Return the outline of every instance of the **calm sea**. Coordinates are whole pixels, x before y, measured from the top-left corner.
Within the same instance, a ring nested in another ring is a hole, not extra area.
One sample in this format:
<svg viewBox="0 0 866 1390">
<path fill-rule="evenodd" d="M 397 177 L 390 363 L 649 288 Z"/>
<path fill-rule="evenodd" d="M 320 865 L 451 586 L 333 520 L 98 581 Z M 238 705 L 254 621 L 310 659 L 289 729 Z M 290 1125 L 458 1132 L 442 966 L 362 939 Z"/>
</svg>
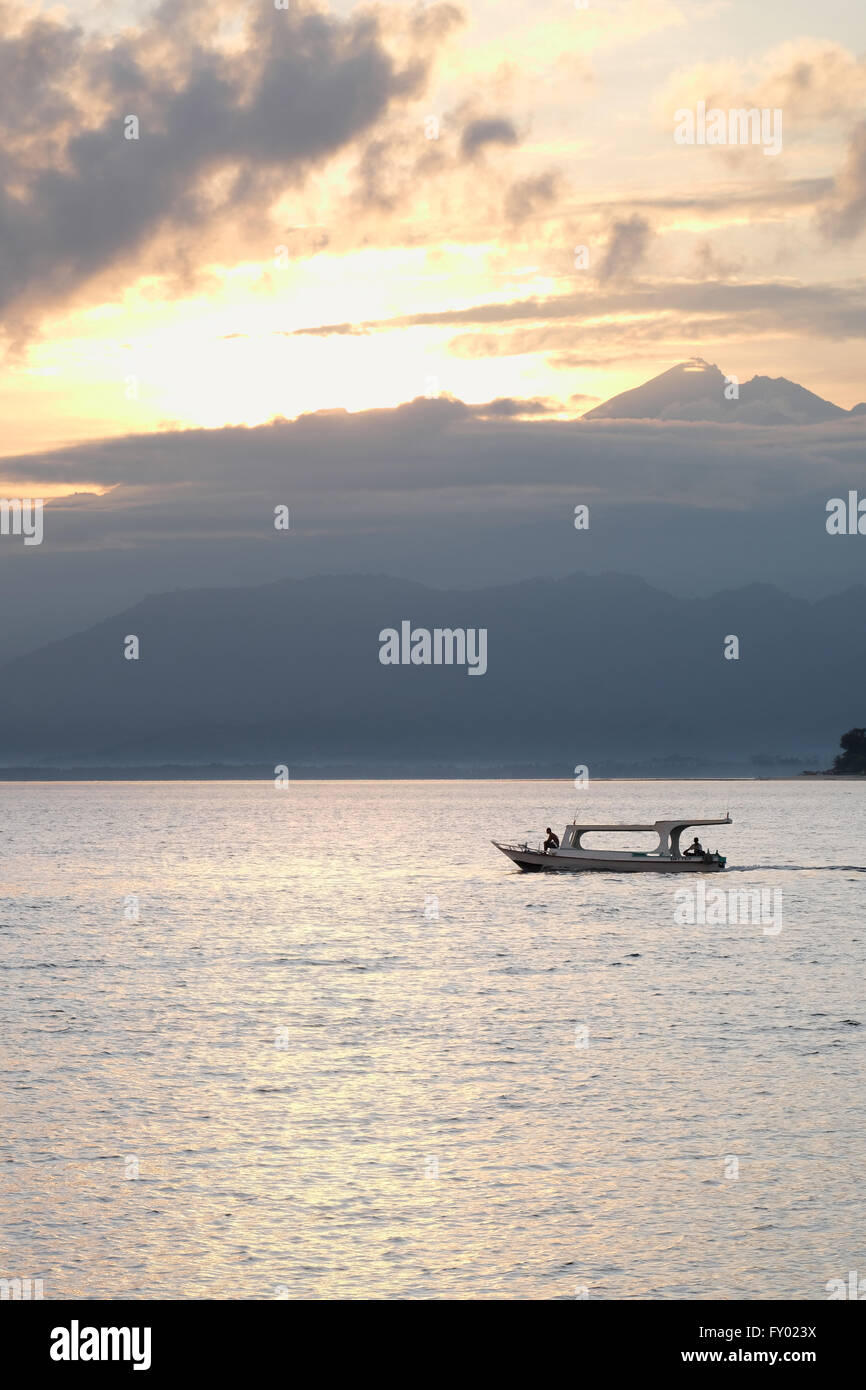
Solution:
<svg viewBox="0 0 866 1390">
<path fill-rule="evenodd" d="M 422 782 L 257 782 L 4 784 L 0 895 L 0 974 L 3 1006 L 2 1277 L 42 1278 L 45 1298 L 827 1299 L 826 1283 L 866 1269 L 864 1174 L 865 782 L 607 782 L 575 792 L 568 782 Z M 723 816 L 729 807 L 735 824 L 708 831 L 703 843 L 728 851 L 730 872 L 702 879 L 708 889 L 765 890 L 762 914 L 688 924 L 677 891 L 696 880 L 656 876 L 520 875 L 489 839 L 537 837 L 571 819 L 643 821 L 671 815 Z"/>
</svg>

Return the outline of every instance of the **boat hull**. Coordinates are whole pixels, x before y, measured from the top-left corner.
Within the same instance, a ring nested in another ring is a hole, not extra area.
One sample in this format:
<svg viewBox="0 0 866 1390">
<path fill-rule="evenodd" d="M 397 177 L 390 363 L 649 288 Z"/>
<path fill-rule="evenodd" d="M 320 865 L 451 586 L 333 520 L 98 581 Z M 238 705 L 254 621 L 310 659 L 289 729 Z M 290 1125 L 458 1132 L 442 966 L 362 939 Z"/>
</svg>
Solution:
<svg viewBox="0 0 866 1390">
<path fill-rule="evenodd" d="M 497 848 L 513 861 L 523 872 L 592 872 L 625 873 L 709 873 L 722 871 L 725 867 L 724 862 L 707 861 L 702 858 L 669 858 L 646 856 L 607 858 L 586 853 L 559 854 L 555 852 L 546 853 L 517 846 L 506 846 L 493 841 Z"/>
</svg>

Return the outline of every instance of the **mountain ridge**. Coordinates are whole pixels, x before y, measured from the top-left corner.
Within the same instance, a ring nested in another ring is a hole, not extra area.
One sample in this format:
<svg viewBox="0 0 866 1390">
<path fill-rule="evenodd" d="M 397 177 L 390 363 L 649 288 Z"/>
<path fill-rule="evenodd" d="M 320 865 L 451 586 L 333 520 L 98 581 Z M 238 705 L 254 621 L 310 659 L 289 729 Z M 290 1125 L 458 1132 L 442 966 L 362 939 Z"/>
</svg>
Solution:
<svg viewBox="0 0 866 1390">
<path fill-rule="evenodd" d="M 577 573 L 556 580 L 531 579 L 484 589 L 435 589 L 381 575 L 287 579 L 261 586 L 169 591 L 3 665 L 0 686 L 0 765 L 17 766 L 249 763 L 381 767 L 456 765 L 563 765 L 683 758 L 708 771 L 760 754 L 828 757 L 840 729 L 856 724 L 866 671 L 866 652 L 849 639 L 860 623 L 866 589 L 854 585 L 831 599 L 805 600 L 770 585 L 749 585 L 703 598 L 669 593 L 634 575 Z M 382 665 L 380 632 L 408 621 L 416 627 L 485 628 L 490 667 L 476 680 L 457 666 Z M 741 659 L 728 662 L 722 651 L 730 633 L 741 639 Z M 131 633 L 140 640 L 140 660 L 124 660 L 124 643 Z"/>
<path fill-rule="evenodd" d="M 697 357 L 680 363 L 642 384 L 618 394 L 582 415 L 581 420 L 640 419 L 717 423 L 735 422 L 770 426 L 818 424 L 866 413 L 866 404 L 847 411 L 786 378 L 756 375 L 744 383 L 735 383 L 714 364 Z M 729 398 L 735 388 L 737 395 Z"/>
</svg>

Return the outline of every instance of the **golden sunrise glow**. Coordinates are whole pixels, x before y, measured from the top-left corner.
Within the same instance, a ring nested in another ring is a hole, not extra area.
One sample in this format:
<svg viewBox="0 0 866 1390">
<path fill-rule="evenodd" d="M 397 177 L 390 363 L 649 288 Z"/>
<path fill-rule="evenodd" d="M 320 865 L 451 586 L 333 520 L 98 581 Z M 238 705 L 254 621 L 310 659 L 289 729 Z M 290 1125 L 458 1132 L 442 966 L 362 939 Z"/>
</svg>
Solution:
<svg viewBox="0 0 866 1390">
<path fill-rule="evenodd" d="M 469 402 L 543 398 L 555 416 L 572 416 L 695 353 L 744 373 L 773 367 L 851 406 L 862 393 L 852 355 L 842 341 L 829 342 L 818 382 L 805 336 L 768 311 L 758 324 L 697 306 L 686 314 L 666 302 L 676 285 L 780 279 L 790 286 L 857 275 L 858 259 L 844 238 L 812 248 L 820 228 L 814 201 L 838 166 L 838 123 L 850 118 L 861 72 L 854 50 L 802 38 L 753 50 L 748 65 L 726 47 L 737 43 L 711 4 L 695 10 L 667 0 L 582 9 L 552 2 L 533 8 L 478 0 L 458 28 L 430 41 L 427 86 L 386 113 L 374 135 L 366 131 L 249 203 L 192 229 L 156 227 L 125 259 L 110 259 L 56 298 L 37 295 L 11 323 L 0 393 L 6 455 L 28 455 L 77 443 L 169 429 L 255 424 L 323 409 L 361 411 L 443 393 Z M 730 86 L 731 101 L 748 98 L 750 82 L 763 93 L 786 92 L 786 147 L 778 162 L 753 151 L 682 150 L 671 139 L 671 111 L 700 93 Z M 147 6 L 131 1 L 81 11 L 89 33 L 131 34 L 141 24 L 141 52 L 178 63 L 175 40 L 146 33 Z M 229 25 L 201 13 L 202 41 L 242 65 L 248 40 L 239 9 Z M 243 174 L 240 161 L 206 163 L 196 191 L 203 206 L 222 206 Z M 799 109 L 792 103 L 790 65 L 822 59 L 828 72 Z M 383 38 L 395 56 L 408 41 L 407 11 L 382 9 Z M 113 108 L 105 94 L 93 92 L 88 121 L 109 120 Z M 346 23 L 354 7 L 340 3 L 332 13 Z M 577 270 L 574 253 L 585 245 L 589 264 Z M 812 178 L 815 194 L 788 194 Z M 552 314 L 544 307 L 564 297 L 570 306 Z M 43 6 L 62 25 L 62 11 Z"/>
</svg>

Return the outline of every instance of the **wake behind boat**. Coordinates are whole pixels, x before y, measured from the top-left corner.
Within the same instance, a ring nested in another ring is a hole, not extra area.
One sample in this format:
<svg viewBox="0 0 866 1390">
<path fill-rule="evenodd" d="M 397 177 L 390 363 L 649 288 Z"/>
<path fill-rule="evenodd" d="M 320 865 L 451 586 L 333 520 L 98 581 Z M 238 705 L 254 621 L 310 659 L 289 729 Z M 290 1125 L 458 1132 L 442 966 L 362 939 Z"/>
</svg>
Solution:
<svg viewBox="0 0 866 1390">
<path fill-rule="evenodd" d="M 524 871 L 693 872 L 713 872 L 725 869 L 727 859 L 716 851 L 710 852 L 703 849 L 696 837 L 689 850 L 681 851 L 680 840 L 683 830 L 701 826 L 732 824 L 730 816 L 721 819 L 664 819 L 648 824 L 568 824 L 559 843 L 531 848 L 528 844 L 503 844 L 496 841 L 491 842 Z M 658 846 L 648 851 L 616 850 L 585 848 L 581 842 L 584 835 L 603 832 L 654 833 L 658 834 Z"/>
</svg>

